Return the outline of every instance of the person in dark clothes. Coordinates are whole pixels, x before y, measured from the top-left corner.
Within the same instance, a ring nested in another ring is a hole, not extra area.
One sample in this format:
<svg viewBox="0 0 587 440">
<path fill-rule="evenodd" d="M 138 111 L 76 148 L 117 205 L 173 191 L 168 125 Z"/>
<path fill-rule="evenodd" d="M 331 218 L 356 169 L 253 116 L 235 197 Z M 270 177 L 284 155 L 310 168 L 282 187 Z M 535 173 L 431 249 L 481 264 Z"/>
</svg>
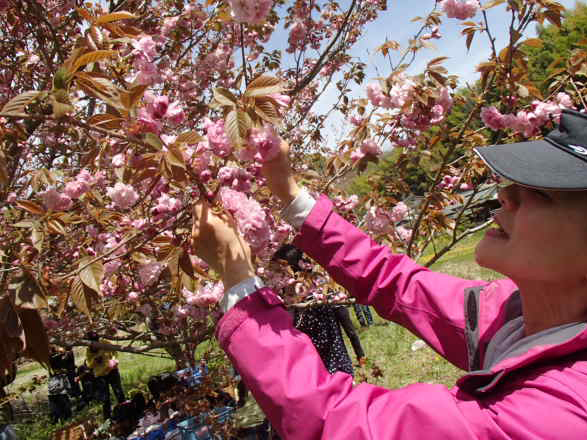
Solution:
<svg viewBox="0 0 587 440">
<path fill-rule="evenodd" d="M 63 352 L 57 348 L 53 348 L 49 360 L 48 400 L 49 404 L 50 416 L 52 423 L 69 419 L 72 415 L 71 401 L 69 396 L 71 392 L 71 385 L 68 378 L 66 357 Z"/>
<path fill-rule="evenodd" d="M 349 312 L 347 307 L 342 305 L 338 306 L 333 306 L 334 312 L 337 320 L 345 332 L 350 341 L 360 366 L 364 366 L 366 362 L 366 357 L 357 332 L 351 320 Z"/>
<path fill-rule="evenodd" d="M 62 354 L 62 360 L 63 366 L 66 372 L 70 385 L 69 393 L 70 397 L 75 398 L 79 398 L 81 395 L 81 391 L 80 386 L 76 379 L 77 374 L 75 360 L 75 356 L 73 351 L 70 347 L 66 347 Z"/>
<path fill-rule="evenodd" d="M 80 386 L 81 390 L 81 396 L 78 405 L 77 409 L 78 411 L 82 409 L 86 406 L 90 404 L 95 398 L 95 378 L 91 369 L 84 363 L 77 368 L 76 375 L 76 380 Z"/>
<path fill-rule="evenodd" d="M 373 318 L 369 306 L 361 304 L 354 303 L 353 307 L 355 315 L 361 327 L 368 327 L 373 324 Z"/>
<path fill-rule="evenodd" d="M 353 366 L 342 336 L 341 329 L 342 324 L 349 336 L 358 358 L 364 358 L 364 354 L 346 308 L 342 306 L 320 305 L 303 309 L 294 309 L 294 324 L 297 329 L 307 334 L 311 339 L 327 369 L 332 374 L 339 371 L 354 375 Z M 274 259 L 283 260 L 296 272 L 304 271 L 301 264 L 304 260 L 302 251 L 290 244 L 284 244 L 274 255 Z"/>
</svg>

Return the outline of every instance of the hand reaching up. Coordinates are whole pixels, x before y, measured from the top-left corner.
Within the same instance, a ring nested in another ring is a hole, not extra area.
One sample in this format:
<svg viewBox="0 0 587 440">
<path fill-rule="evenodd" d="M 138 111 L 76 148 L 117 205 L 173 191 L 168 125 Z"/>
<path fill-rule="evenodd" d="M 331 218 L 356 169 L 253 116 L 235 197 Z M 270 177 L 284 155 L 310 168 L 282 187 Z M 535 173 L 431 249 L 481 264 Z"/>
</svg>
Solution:
<svg viewBox="0 0 587 440">
<path fill-rule="evenodd" d="M 284 206 L 286 206 L 293 201 L 298 194 L 300 189 L 297 184 L 293 175 L 289 158 L 289 145 L 284 141 L 282 141 L 279 155 L 274 159 L 263 164 L 262 171 L 267 180 L 267 184 L 272 193 L 279 198 Z"/>
<path fill-rule="evenodd" d="M 237 229 L 233 219 L 225 215 L 221 217 L 213 212 L 207 203 L 200 201 L 194 205 L 194 217 L 192 231 L 192 245 L 195 254 L 209 264 L 221 277 L 226 291 L 233 286 L 246 279 L 255 276 L 249 245 L 245 241 Z"/>
</svg>

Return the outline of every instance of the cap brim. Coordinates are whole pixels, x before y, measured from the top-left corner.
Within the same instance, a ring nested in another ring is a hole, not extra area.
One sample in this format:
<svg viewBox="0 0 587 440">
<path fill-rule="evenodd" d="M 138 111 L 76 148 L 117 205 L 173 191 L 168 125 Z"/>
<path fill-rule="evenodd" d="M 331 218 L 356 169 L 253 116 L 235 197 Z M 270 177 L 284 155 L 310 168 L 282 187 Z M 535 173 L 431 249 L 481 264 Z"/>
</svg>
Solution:
<svg viewBox="0 0 587 440">
<path fill-rule="evenodd" d="M 574 156 L 558 148 L 545 140 L 538 140 L 527 142 L 474 148 L 474 150 L 491 169 L 497 174 L 523 186 L 543 189 L 558 190 L 587 190 L 587 162 L 578 159 Z"/>
</svg>

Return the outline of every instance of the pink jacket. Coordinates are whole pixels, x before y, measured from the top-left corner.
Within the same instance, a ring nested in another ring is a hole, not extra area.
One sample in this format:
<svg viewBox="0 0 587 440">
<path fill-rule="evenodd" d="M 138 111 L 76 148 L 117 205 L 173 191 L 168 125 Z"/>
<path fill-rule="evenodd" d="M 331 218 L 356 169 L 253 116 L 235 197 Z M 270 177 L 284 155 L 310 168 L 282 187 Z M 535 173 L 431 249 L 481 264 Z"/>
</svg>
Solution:
<svg viewBox="0 0 587 440">
<path fill-rule="evenodd" d="M 217 330 L 218 339 L 273 425 L 285 440 L 325 439 L 329 440 L 396 439 L 587 439 L 587 324 L 581 323 L 555 331 L 534 341 L 496 364 L 491 370 L 481 370 L 486 346 L 497 330 L 509 320 L 521 315 L 520 300 L 515 286 L 509 279 L 493 282 L 469 281 L 430 271 L 404 256 L 394 255 L 332 211 L 332 204 L 325 198 L 321 198 L 303 225 L 296 244 L 328 270 L 332 277 L 362 303 L 373 305 L 380 316 L 403 325 L 422 338 L 448 361 L 469 372 L 451 389 L 436 384 L 414 384 L 400 389 L 390 390 L 368 384 L 353 385 L 351 376 L 341 373 L 329 375 L 308 337 L 294 328 L 290 317 L 273 291 L 263 288 L 242 300 L 221 319 Z"/>
</svg>

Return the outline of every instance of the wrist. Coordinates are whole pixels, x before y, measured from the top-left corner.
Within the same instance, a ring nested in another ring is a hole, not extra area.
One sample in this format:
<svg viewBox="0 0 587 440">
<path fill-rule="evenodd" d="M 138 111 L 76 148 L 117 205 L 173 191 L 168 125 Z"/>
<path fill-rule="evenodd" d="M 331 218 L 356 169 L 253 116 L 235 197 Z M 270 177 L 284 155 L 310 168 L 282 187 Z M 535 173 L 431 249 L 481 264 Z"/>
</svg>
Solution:
<svg viewBox="0 0 587 440">
<path fill-rule="evenodd" d="M 222 280 L 224 287 L 225 292 L 234 286 L 244 281 L 245 280 L 257 276 L 252 266 L 246 265 L 230 265 L 226 267 L 222 276 Z"/>
<path fill-rule="evenodd" d="M 279 191 L 274 191 L 274 193 L 280 200 L 283 207 L 287 206 L 298 196 L 301 189 L 298 185 L 293 176 L 290 176 Z"/>
</svg>

